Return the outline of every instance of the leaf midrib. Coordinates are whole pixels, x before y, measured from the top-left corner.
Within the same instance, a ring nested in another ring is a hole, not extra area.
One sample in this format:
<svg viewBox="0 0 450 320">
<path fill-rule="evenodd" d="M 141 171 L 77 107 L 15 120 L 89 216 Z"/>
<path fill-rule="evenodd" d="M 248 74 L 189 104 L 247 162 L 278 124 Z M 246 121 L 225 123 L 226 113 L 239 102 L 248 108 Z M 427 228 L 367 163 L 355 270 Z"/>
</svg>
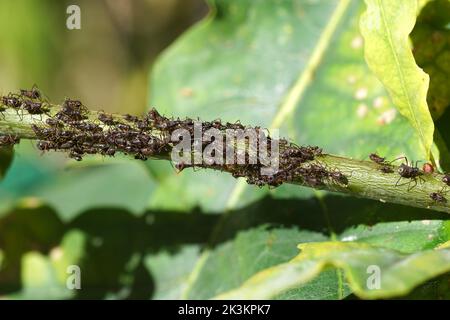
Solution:
<svg viewBox="0 0 450 320">
<path fill-rule="evenodd" d="M 302 72 L 289 91 L 275 115 L 275 116 L 270 126 L 270 130 L 280 127 L 282 123 L 288 115 L 292 113 L 296 106 L 298 106 L 306 90 L 311 82 L 314 72 L 318 67 L 323 58 L 324 54 L 327 50 L 339 24 L 346 12 L 352 0 L 339 0 L 335 10 L 323 31 L 318 41 L 316 46 L 306 64 L 303 72 Z M 235 187 L 231 192 L 229 199 L 225 206 L 226 210 L 234 207 L 239 200 L 247 185 L 248 184 L 242 179 L 237 181 Z"/>
</svg>

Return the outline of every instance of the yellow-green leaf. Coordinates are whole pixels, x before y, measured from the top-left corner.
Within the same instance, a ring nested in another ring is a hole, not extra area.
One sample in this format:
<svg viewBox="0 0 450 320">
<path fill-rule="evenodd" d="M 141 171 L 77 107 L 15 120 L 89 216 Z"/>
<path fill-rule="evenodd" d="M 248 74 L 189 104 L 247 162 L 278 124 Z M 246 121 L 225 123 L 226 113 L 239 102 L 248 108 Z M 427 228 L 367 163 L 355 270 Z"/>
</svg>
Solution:
<svg viewBox="0 0 450 320">
<path fill-rule="evenodd" d="M 388 298 L 406 294 L 421 283 L 446 272 L 450 271 L 450 248 L 423 251 L 413 254 L 405 254 L 391 249 L 374 246 L 365 243 L 347 242 L 317 242 L 298 245 L 301 253 L 289 262 L 265 269 L 252 277 L 238 288 L 217 296 L 218 299 L 269 299 L 295 286 L 299 286 L 308 282 L 328 267 L 335 267 L 343 269 L 346 278 L 351 288 L 359 297 L 368 299 L 381 298 Z"/>
<path fill-rule="evenodd" d="M 393 102 L 401 114 L 407 118 L 418 134 L 424 155 L 428 159 L 433 141 L 434 125 L 426 100 L 429 83 L 429 76 L 418 67 L 412 54 L 409 36 L 415 24 L 418 10 L 418 2 L 411 0 L 365 0 L 367 8 L 360 21 L 360 29 L 365 41 L 365 59 L 370 68 L 384 84 Z"/>
</svg>

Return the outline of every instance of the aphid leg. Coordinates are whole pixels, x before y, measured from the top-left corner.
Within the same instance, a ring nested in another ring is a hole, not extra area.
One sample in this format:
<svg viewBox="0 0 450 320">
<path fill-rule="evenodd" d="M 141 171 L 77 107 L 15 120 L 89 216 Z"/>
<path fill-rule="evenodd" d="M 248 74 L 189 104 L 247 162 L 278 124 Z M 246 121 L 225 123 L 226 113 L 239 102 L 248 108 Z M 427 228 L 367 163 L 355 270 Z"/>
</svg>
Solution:
<svg viewBox="0 0 450 320">
<path fill-rule="evenodd" d="M 406 156 L 402 156 L 400 157 L 399 157 L 388 162 L 390 164 L 396 161 L 403 159 L 405 160 L 407 166 L 409 164 L 408 160 Z"/>
</svg>

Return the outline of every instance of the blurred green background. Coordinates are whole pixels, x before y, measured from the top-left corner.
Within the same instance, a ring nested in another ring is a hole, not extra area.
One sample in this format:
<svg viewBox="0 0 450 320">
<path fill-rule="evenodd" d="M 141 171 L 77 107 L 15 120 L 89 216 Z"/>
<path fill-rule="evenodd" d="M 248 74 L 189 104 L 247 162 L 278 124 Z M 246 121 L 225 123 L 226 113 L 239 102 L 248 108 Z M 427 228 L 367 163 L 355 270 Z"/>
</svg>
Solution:
<svg viewBox="0 0 450 320">
<path fill-rule="evenodd" d="M 157 55 L 187 28 L 208 14 L 208 7 L 203 0 L 124 0 L 76 1 L 28 0 L 11 1 L 1 0 L 0 5 L 0 86 L 2 94 L 36 85 L 54 102 L 59 102 L 68 97 L 78 98 L 90 108 L 112 112 L 141 114 L 147 108 L 149 71 Z M 65 232 L 75 228 L 62 223 L 87 209 L 106 206 L 124 208 L 129 211 L 114 210 L 106 221 L 119 223 L 113 228 L 101 227 L 107 233 L 103 253 L 91 267 L 98 268 L 101 274 L 87 272 L 87 277 L 94 277 L 93 289 L 84 291 L 89 297 L 105 297 L 106 291 L 124 287 L 129 281 L 119 279 L 120 272 L 139 273 L 140 261 L 135 267 L 130 245 L 127 241 L 135 229 L 121 222 L 126 221 L 135 224 L 130 212 L 140 213 L 144 210 L 152 184 L 149 174 L 142 164 L 114 161 L 100 160 L 87 169 L 79 168 L 65 169 L 68 159 L 57 154 L 49 154 L 41 157 L 33 143 L 24 140 L 16 149 L 13 165 L 0 186 L 0 296 L 8 297 L 57 298 L 69 297 L 76 293 L 60 290 L 66 276 L 64 259 L 75 261 L 81 253 L 71 252 L 84 247 L 79 243 L 87 233 Z M 81 30 L 67 30 L 66 25 L 66 9 L 71 3 L 81 7 Z M 152 286 L 143 280 L 141 298 L 150 298 Z M 96 226 L 99 211 L 90 215 L 88 225 Z M 62 264 L 60 269 L 47 266 L 58 261 Z M 69 251 L 61 251 L 61 241 L 66 242 Z M 54 207 L 42 207 L 38 197 Z M 125 268 L 125 263 L 131 263 L 129 272 Z M 36 252 L 29 257 L 24 254 L 30 251 Z M 59 275 L 51 274 L 55 270 L 59 270 Z M 128 293 L 123 293 L 121 297 L 127 297 Z"/>
</svg>

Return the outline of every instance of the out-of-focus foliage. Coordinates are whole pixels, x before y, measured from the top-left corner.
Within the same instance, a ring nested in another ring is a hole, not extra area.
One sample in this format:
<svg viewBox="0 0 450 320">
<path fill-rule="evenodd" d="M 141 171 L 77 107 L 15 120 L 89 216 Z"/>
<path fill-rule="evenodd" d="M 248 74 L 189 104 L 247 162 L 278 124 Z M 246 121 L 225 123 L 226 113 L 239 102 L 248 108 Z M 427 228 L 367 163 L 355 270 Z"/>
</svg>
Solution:
<svg viewBox="0 0 450 320">
<path fill-rule="evenodd" d="M 429 107 L 434 119 L 439 118 L 450 104 L 450 38 L 450 1 L 446 0 L 436 0 L 428 3 L 422 10 L 419 16 L 411 37 L 414 49 L 414 55 L 418 65 L 423 68 L 426 73 L 430 75 L 430 86 L 427 97 Z"/>
<path fill-rule="evenodd" d="M 273 190 L 250 186 L 219 172 L 185 170 L 178 175 L 166 161 L 150 161 L 146 164 L 122 157 L 111 160 L 92 157 L 77 164 L 57 155 L 41 155 L 25 140 L 16 150 L 14 160 L 0 186 L 0 294 L 9 298 L 141 298 L 148 299 L 211 298 L 242 286 L 259 272 L 285 264 L 298 255 L 297 245 L 308 247 L 330 242 L 347 250 L 361 246 L 377 249 L 377 261 L 384 261 L 390 254 L 407 259 L 423 255 L 450 240 L 448 216 L 423 210 L 353 198 L 287 185 Z M 415 160 L 422 157 L 414 128 L 397 112 L 384 87 L 367 67 L 363 53 L 364 42 L 359 30 L 359 19 L 366 6 L 359 0 L 282 1 L 268 0 L 210 0 L 211 14 L 185 33 L 166 50 L 152 68 L 149 93 L 145 88 L 147 73 L 155 55 L 188 25 L 205 13 L 204 2 L 191 0 L 142 1 L 80 1 L 83 18 L 82 30 L 71 32 L 64 28 L 65 2 L 43 1 L 42 7 L 29 14 L 15 2 L 2 3 L 2 9 L 18 11 L 28 21 L 30 29 L 13 25 L 15 36 L 4 34 L 6 21 L 0 20 L 0 38 L 15 49 L 0 51 L 3 59 L 12 71 L 0 73 L 0 83 L 5 91 L 37 84 L 53 98 L 62 99 L 67 95 L 79 98 L 89 107 L 135 114 L 145 107 L 145 97 L 164 114 L 180 117 L 189 116 L 211 120 L 216 118 L 279 129 L 281 134 L 300 144 L 318 144 L 327 152 L 361 158 L 375 151 L 392 158 L 404 153 Z M 354 289 L 338 263 L 323 271 L 318 269 L 304 283 L 287 278 L 288 284 L 274 297 L 278 299 L 337 299 L 350 298 Z M 407 284 L 403 291 L 393 290 L 383 297 L 399 296 L 421 284 L 407 298 L 443 298 L 447 293 L 448 275 L 432 278 L 447 269 L 443 262 L 442 269 Z M 67 266 L 80 265 L 82 290 L 66 289 Z M 28 55 L 21 51 L 21 41 L 33 49 L 33 61 L 25 61 Z M 44 25 L 38 23 L 44 12 L 52 12 Z M 367 261 L 355 258 L 354 262 L 363 267 Z M 319 263 L 308 255 L 305 264 Z M 449 131 L 441 130 L 445 141 Z M 267 285 L 260 294 L 271 290 Z"/>
<path fill-rule="evenodd" d="M 389 93 L 392 100 L 401 114 L 407 118 L 415 129 L 423 150 L 422 158 L 429 159 L 433 141 L 434 125 L 427 103 L 426 98 L 429 85 L 429 76 L 417 66 L 412 53 L 408 36 L 415 25 L 418 8 L 418 1 L 402 0 L 395 1 L 375 0 L 366 0 L 367 8 L 361 18 L 361 29 L 365 42 L 365 57 L 368 64 L 371 69 L 383 83 Z M 439 158 L 434 158 L 439 163 Z"/>
</svg>

